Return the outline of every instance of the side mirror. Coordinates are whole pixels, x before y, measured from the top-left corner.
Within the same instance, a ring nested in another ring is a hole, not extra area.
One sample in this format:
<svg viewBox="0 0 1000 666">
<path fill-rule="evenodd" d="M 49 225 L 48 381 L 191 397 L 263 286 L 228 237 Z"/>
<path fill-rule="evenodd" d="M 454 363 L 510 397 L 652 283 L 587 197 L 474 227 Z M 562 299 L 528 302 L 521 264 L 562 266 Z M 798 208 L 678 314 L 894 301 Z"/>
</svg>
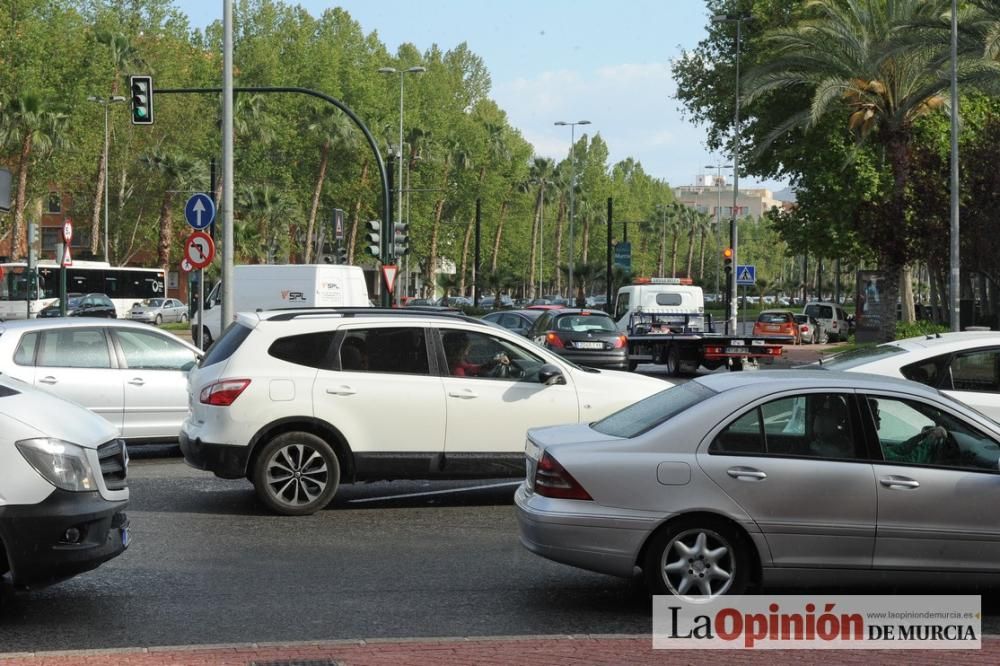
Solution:
<svg viewBox="0 0 1000 666">
<path fill-rule="evenodd" d="M 565 385 L 566 381 L 560 368 L 551 364 L 544 364 L 539 370 L 538 376 L 539 382 L 545 385 Z"/>
</svg>

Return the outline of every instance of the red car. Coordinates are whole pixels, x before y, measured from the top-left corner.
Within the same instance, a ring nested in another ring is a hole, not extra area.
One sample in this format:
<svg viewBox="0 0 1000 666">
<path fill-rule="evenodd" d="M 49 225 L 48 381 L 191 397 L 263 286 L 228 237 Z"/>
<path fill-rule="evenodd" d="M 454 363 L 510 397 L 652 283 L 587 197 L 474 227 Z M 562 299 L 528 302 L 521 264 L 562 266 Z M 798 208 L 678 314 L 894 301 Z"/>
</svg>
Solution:
<svg viewBox="0 0 1000 666">
<path fill-rule="evenodd" d="M 783 310 L 765 310 L 760 313 L 753 329 L 753 336 L 784 335 L 794 337 L 794 344 L 801 344 L 800 330 L 792 312 Z"/>
</svg>

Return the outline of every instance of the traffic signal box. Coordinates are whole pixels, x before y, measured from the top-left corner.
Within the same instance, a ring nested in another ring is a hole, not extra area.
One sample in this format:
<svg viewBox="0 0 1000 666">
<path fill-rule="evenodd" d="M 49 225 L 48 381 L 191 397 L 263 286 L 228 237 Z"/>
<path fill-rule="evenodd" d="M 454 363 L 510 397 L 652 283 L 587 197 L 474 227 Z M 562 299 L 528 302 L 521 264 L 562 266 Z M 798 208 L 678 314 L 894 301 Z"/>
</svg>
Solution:
<svg viewBox="0 0 1000 666">
<path fill-rule="evenodd" d="M 131 99 L 131 108 L 132 124 L 141 125 L 153 125 L 153 92 L 151 75 L 134 75 L 129 77 L 129 84 Z"/>
</svg>

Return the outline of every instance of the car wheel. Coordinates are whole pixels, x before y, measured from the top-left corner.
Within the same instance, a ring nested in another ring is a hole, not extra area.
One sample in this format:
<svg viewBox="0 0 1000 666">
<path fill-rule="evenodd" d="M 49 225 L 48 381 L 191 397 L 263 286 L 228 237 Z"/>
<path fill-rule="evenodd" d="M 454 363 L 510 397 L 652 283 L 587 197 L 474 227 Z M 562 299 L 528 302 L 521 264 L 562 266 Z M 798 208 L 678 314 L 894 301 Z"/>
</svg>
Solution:
<svg viewBox="0 0 1000 666">
<path fill-rule="evenodd" d="M 183 323 L 187 323 L 189 319 L 187 314 L 182 314 L 179 321 L 183 324 Z"/>
<path fill-rule="evenodd" d="M 210 332 L 207 327 L 202 327 L 202 339 L 203 349 L 207 350 L 213 343 L 213 340 Z"/>
<path fill-rule="evenodd" d="M 679 352 L 677 346 L 671 345 L 668 349 L 665 355 L 666 373 L 671 376 L 679 376 L 681 372 L 679 357 Z"/>
<path fill-rule="evenodd" d="M 724 522 L 706 517 L 685 518 L 669 524 L 654 535 L 646 550 L 642 571 L 651 594 L 670 594 L 682 597 L 710 598 L 726 595 L 738 595 L 745 592 L 753 578 L 751 570 L 753 560 L 748 543 L 735 528 Z"/>
<path fill-rule="evenodd" d="M 324 508 L 332 500 L 339 486 L 340 474 L 339 462 L 335 453 L 328 443 L 316 435 L 303 432 L 289 432 L 277 436 L 264 447 L 257 458 L 253 472 L 252 481 L 258 496 L 265 505 L 275 512 L 284 515 L 309 515 Z"/>
<path fill-rule="evenodd" d="M 820 333 L 820 336 L 817 342 L 819 344 L 826 344 L 830 341 L 829 337 L 825 331 L 824 331 Z"/>
<path fill-rule="evenodd" d="M 638 366 L 638 361 L 630 360 L 628 362 L 628 370 L 631 372 L 637 371 L 636 370 Z"/>
<path fill-rule="evenodd" d="M 158 326 L 162 324 L 162 319 L 161 315 L 157 314 L 154 319 L 154 325 Z"/>
</svg>

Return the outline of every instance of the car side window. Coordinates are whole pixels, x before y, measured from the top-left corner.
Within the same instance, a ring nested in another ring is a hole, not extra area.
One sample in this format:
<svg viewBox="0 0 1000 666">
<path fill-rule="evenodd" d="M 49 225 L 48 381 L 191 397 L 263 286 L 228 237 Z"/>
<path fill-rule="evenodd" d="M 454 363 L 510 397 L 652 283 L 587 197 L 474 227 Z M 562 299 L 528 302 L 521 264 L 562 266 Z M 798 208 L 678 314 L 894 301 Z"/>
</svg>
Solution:
<svg viewBox="0 0 1000 666">
<path fill-rule="evenodd" d="M 270 346 L 267 353 L 274 358 L 298 365 L 321 369 L 329 369 L 329 354 L 334 335 L 333 330 L 320 332 L 288 336 L 276 339 Z"/>
<path fill-rule="evenodd" d="M 98 369 L 111 367 L 110 357 L 104 330 L 96 328 L 51 329 L 44 333 L 38 356 L 37 365 L 41 367 L 90 368 Z"/>
<path fill-rule="evenodd" d="M 442 329 L 441 336 L 449 374 L 454 377 L 465 377 L 483 379 L 536 382 L 539 369 L 544 363 L 543 359 L 523 348 L 502 338 L 478 332 L 449 329 Z"/>
<path fill-rule="evenodd" d="M 388 328 L 354 329 L 349 330 L 338 351 L 340 368 L 344 371 L 376 372 L 390 374 L 406 374 L 429 375 L 431 370 L 427 350 L 425 329 L 418 327 L 394 327 Z"/>
<path fill-rule="evenodd" d="M 984 392 L 996 393 L 1000 391 L 1000 349 L 990 349 L 964 353 L 955 355 L 950 364 L 951 388 L 957 391 Z"/>
<path fill-rule="evenodd" d="M 35 354 L 39 333 L 27 333 L 21 337 L 13 358 L 15 364 L 23 366 L 30 366 L 34 365 L 35 359 Z"/>
<path fill-rule="evenodd" d="M 131 369 L 186 371 L 194 367 L 197 362 L 197 355 L 183 345 L 165 336 L 147 332 L 121 329 L 115 332 L 125 358 L 127 367 Z"/>
<path fill-rule="evenodd" d="M 738 418 L 717 435 L 709 447 L 709 452 L 715 454 L 744 454 L 751 453 L 762 454 L 765 449 L 759 408 L 755 408 Z"/>
<path fill-rule="evenodd" d="M 947 357 L 937 357 L 901 367 L 900 372 L 906 379 L 924 384 L 933 387 L 948 388 L 952 388 L 947 372 L 943 370 L 946 366 L 947 361 Z M 941 385 L 942 379 L 945 379 L 945 385 Z"/>
<path fill-rule="evenodd" d="M 616 321 L 622 319 L 628 311 L 629 307 L 629 293 L 625 292 L 620 294 L 616 303 L 615 313 L 614 317 Z"/>
<path fill-rule="evenodd" d="M 996 472 L 1000 471 L 1000 444 L 959 419 L 937 408 L 919 402 L 878 396 L 866 398 L 870 418 L 874 421 L 880 447 L 886 463 L 910 464 Z"/>
</svg>

